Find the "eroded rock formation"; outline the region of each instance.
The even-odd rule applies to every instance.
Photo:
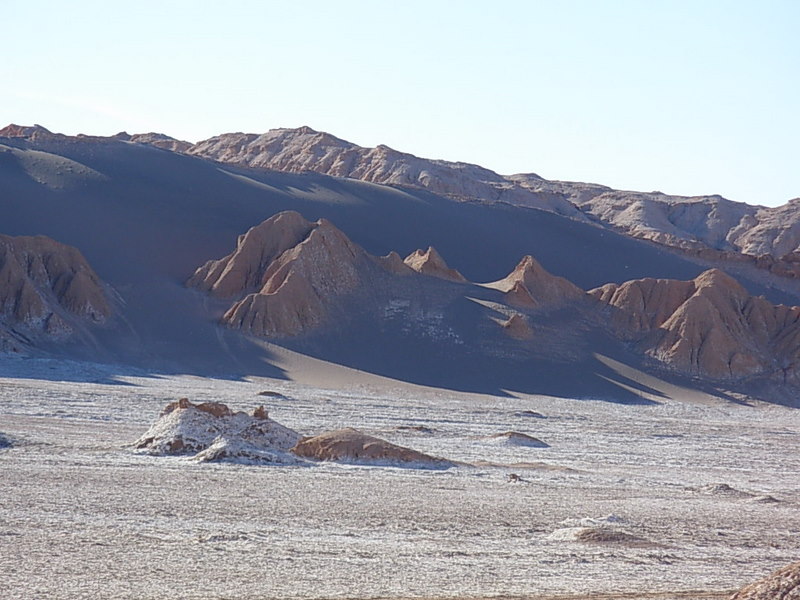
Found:
[[[555,194],[537,194],[494,172],[473,164],[426,159],[394,150],[385,145],[369,148],[361,147],[324,132],[318,132],[306,126],[295,129],[275,129],[262,134],[228,133],[202,141],[190,148],[187,153],[227,163],[296,173],[313,172],[362,180],[382,184],[417,187],[460,200],[504,201],[534,207],[581,218],[579,211],[569,202]]]
[[[404,259],[404,263],[413,270],[425,275],[456,282],[465,282],[466,278],[461,273],[455,269],[450,268],[435,248],[431,246],[426,251],[418,250],[412,253]]]
[[[360,281],[360,271],[369,260],[365,252],[326,219],[310,223],[297,213],[289,211],[277,214],[240,237],[235,251],[223,259],[206,263],[186,283],[220,298],[237,299],[223,317],[223,322],[252,334],[264,337],[297,335],[317,326],[324,321],[329,301],[356,288]]]
[[[29,237],[25,236],[15,237],[0,235],[0,316],[9,328],[21,327],[27,331],[42,332],[57,336],[69,335],[73,330],[70,322],[74,317],[79,321],[98,324],[103,322],[111,315],[111,308],[101,281],[78,250],[43,236]]]
[[[552,275],[543,268],[531,255],[524,257],[511,273],[504,279],[486,285],[504,292],[507,302],[511,305],[523,308],[535,308],[556,305],[585,297],[585,292],[564,278]]]
[[[797,384],[800,365],[800,308],[774,305],[761,297],[753,297],[735,280],[720,270],[712,269],[689,281],[643,279],[627,282],[621,285],[611,284],[592,290],[590,294],[613,308],[611,322],[619,336],[638,340],[641,349],[652,357],[682,372],[715,379],[735,379],[757,375]]]
[[[746,586],[731,596],[730,600],[800,600],[800,561],[779,569],[760,581]]]

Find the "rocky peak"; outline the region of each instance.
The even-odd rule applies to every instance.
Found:
[[[418,249],[409,255],[404,259],[404,263],[413,270],[422,274],[455,282],[465,282],[466,278],[458,271],[449,267],[445,261],[435,248],[431,246],[425,251]]]
[[[193,145],[191,143],[177,139],[161,133],[150,132],[131,135],[127,136],[127,141],[140,144],[144,144],[175,152],[184,153]],[[119,138],[121,134],[117,134],[116,138],[125,140],[126,138]]]
[[[510,304],[525,308],[539,307],[557,304],[562,302],[576,300],[586,295],[582,290],[564,278],[552,275],[547,271],[532,256],[528,255],[522,259],[511,273],[505,278],[487,285],[505,293],[507,300]]]
[[[229,298],[260,290],[266,282],[265,274],[268,267],[284,252],[298,245],[313,229],[314,225],[295,211],[284,211],[273,216],[239,236],[236,249],[230,254],[222,259],[209,261],[197,270],[187,283],[190,287],[194,287],[220,298]]]
[[[408,275],[414,272],[414,270],[406,264],[401,256],[396,251],[392,251],[385,256],[377,257],[376,259],[378,263],[382,268],[391,273],[397,275]]]
[[[0,137],[19,138],[34,139],[40,137],[54,136],[54,134],[43,126],[36,124],[32,126],[22,126],[14,124],[10,124],[0,130]]]
[[[365,252],[325,218],[311,224],[296,212],[286,211],[272,217],[240,237],[235,251],[223,259],[211,261],[196,271],[186,284],[222,298],[241,298],[230,307],[223,317],[223,323],[259,336],[274,337],[297,335],[321,324],[325,320],[330,302],[356,288],[361,280],[361,271],[370,263]]]

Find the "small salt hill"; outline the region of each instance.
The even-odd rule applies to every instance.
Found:
[[[270,419],[264,407],[257,408],[251,416],[241,411],[235,413],[222,403],[210,402],[195,404],[184,398],[169,404],[148,431],[133,444],[137,450],[155,455],[167,455],[172,454],[193,455],[198,461],[227,460],[258,463],[293,464],[300,462],[289,451],[301,439],[300,434]]]
[[[536,448],[547,448],[551,446],[539,439],[524,433],[513,431],[508,431],[502,433],[494,434],[480,438],[483,440],[497,444],[512,446]]]
[[[395,466],[432,469],[445,469],[455,466],[451,461],[435,457],[374,437],[352,428],[346,428],[303,439],[292,450],[299,456],[314,460],[339,462],[380,466]]]

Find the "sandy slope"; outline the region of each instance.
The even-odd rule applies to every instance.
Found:
[[[156,148],[115,140],[4,141],[0,167],[0,185],[4,191],[3,234],[39,233],[78,247],[102,279],[114,287],[124,309],[115,321],[96,335],[103,352],[69,347],[67,355],[180,373],[287,377],[278,360],[282,350],[247,339],[216,324],[227,306],[182,285],[200,264],[231,252],[237,236],[281,209],[295,209],[309,219],[328,218],[371,254],[382,255],[396,249],[401,255],[432,245],[471,281],[495,281],[508,274],[524,255],[533,254],[552,273],[566,277],[585,289],[607,282],[646,276],[693,278],[703,267],[652,245],[542,211],[497,204],[460,203],[431,194],[318,175],[300,175],[234,168]],[[598,396],[634,401],[653,391],[618,376],[576,344],[560,325],[540,328],[542,352],[521,368],[505,360],[502,349],[483,342],[483,333],[470,325],[487,309],[470,301],[459,300],[446,308],[452,323],[445,321],[432,304],[422,304],[414,336],[395,335],[393,344],[385,344],[388,334],[369,320],[356,326],[346,344],[335,336],[289,347],[295,352],[384,377],[466,391],[501,393],[505,390],[572,396]],[[764,293],[775,301],[799,302],[792,289],[778,290],[745,273],[743,283],[754,293]],[[631,355],[599,338],[595,351],[634,367]],[[551,350],[557,353],[580,352],[583,358],[571,365],[548,360]],[[457,348],[433,338],[459,331],[465,343]],[[419,288],[422,297],[441,297],[441,292]]]

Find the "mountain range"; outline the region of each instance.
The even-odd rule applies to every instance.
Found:
[[[309,128],[274,130],[262,135],[231,133],[193,144],[155,133],[106,137],[56,135],[41,126],[8,126],[0,131],[0,191],[4,216],[0,233],[0,348],[7,353],[55,356],[135,366],[152,370],[236,377],[252,374],[288,378],[281,359],[284,351],[411,383],[497,394],[519,392],[651,403],[669,386],[706,391],[738,402],[745,397],[794,404],[800,380],[800,263],[800,198],[778,208],[754,207],[715,196],[685,197],[615,190],[596,184],[550,181],[533,174],[503,176],[475,165],[423,159],[382,146],[367,149]]]

